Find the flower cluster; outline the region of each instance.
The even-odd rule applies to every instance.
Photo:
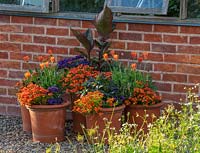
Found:
[[[69,68],[67,69],[77,67],[79,65],[89,65],[89,63],[83,56],[79,55],[71,58],[66,58],[62,60],[61,59],[58,63],[58,68],[60,69],[65,68]]]
[[[81,98],[74,102],[73,111],[76,112],[84,114],[93,113],[99,113],[99,111],[102,105],[103,99],[104,94],[99,91],[92,91],[94,92],[89,92],[85,95],[81,97]]]
[[[154,92],[151,88],[144,86],[146,87],[140,88],[134,88],[134,90],[132,96],[133,97],[131,97],[126,100],[125,99],[125,104],[128,105],[134,104],[135,105],[148,105],[146,106],[151,105],[153,105],[161,102],[161,97],[158,95],[157,95],[155,91]]]
[[[62,95],[64,92],[64,88],[62,87],[62,83],[61,81],[64,75],[65,75],[65,71],[60,69],[58,69],[57,65],[55,62],[55,58],[52,54],[52,53],[51,49],[48,53],[49,53],[49,55],[45,57],[42,56],[38,56],[39,66],[41,67],[34,69],[36,70],[29,70],[25,72],[23,80],[17,83],[17,87],[19,88],[17,95],[19,101],[21,105],[46,104],[60,104],[64,101],[62,99]],[[24,61],[28,63],[30,59],[29,56],[24,56]]]
[[[66,89],[66,92],[69,93],[73,93],[73,94],[77,93],[77,92],[82,90],[83,88],[82,84],[86,81],[91,77],[95,77],[97,76],[99,72],[94,69],[95,68],[88,66],[90,65],[82,65],[82,64],[78,66],[70,69],[68,74],[67,75],[63,80],[63,85]]]

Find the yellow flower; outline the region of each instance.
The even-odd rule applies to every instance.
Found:
[[[79,142],[83,142],[84,138],[83,135],[78,134],[77,137],[77,141]]]

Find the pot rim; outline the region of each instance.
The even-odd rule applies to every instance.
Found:
[[[60,104],[52,105],[34,105],[28,106],[30,105],[25,105],[27,109],[58,109],[63,108],[63,109],[71,104],[69,103],[71,102],[67,101]]]
[[[109,108],[102,108],[101,106],[100,111],[103,112],[108,112],[113,111],[117,111],[121,110],[125,108],[125,105],[123,104],[115,107]]]
[[[134,105],[134,104],[126,106],[131,108],[133,108],[131,107],[138,108],[148,108],[146,109],[150,108],[154,108],[161,107],[164,105],[164,102],[161,102],[156,104],[150,105],[146,106],[148,105],[137,105],[139,104]]]

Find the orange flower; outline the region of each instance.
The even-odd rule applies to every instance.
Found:
[[[45,63],[40,63],[40,68],[43,69],[44,69],[45,65]]]
[[[24,56],[23,59],[26,63],[27,62],[30,60],[29,56]]]
[[[50,57],[51,64],[52,63],[56,62],[55,61],[55,57],[51,56],[53,57]]]
[[[149,53],[147,52],[143,52],[143,57],[145,60],[149,58],[148,57]]]
[[[48,54],[52,55],[53,53],[51,49],[49,49],[48,52]]]
[[[115,54],[115,50],[111,50],[110,53],[113,57]]]
[[[116,62],[119,58],[120,57],[116,54],[113,55],[114,60],[116,60]]]
[[[137,63],[135,63],[131,64],[132,71],[133,70],[135,70],[137,65],[135,64]]]
[[[135,52],[131,52],[131,56],[132,58],[136,58],[137,57],[137,53]]]
[[[108,54],[106,53],[102,55],[104,56],[103,57],[106,62],[108,59]]]
[[[139,56],[138,61],[140,64],[143,60],[143,58],[141,57],[140,58]]]
[[[44,63],[47,68],[49,66],[49,62],[46,62]]]
[[[24,74],[25,78],[29,78],[31,75],[32,74],[28,71]]]

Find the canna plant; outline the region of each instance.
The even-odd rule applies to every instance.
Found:
[[[110,47],[111,43],[109,40],[111,34],[115,28],[115,27],[112,21],[113,21],[113,17],[112,12],[106,5],[103,10],[97,15],[93,23],[96,29],[98,35],[97,39],[93,38],[93,33],[91,29],[87,29],[86,32],[82,33],[79,31],[71,28],[71,31],[83,46],[86,49],[82,50],[81,50],[77,48],[75,50],[81,54],[81,55],[85,56],[88,61],[96,68],[101,71],[105,68],[106,61],[102,58],[104,54],[109,52],[108,49]],[[93,51],[95,46],[98,48],[98,57],[91,57]]]

